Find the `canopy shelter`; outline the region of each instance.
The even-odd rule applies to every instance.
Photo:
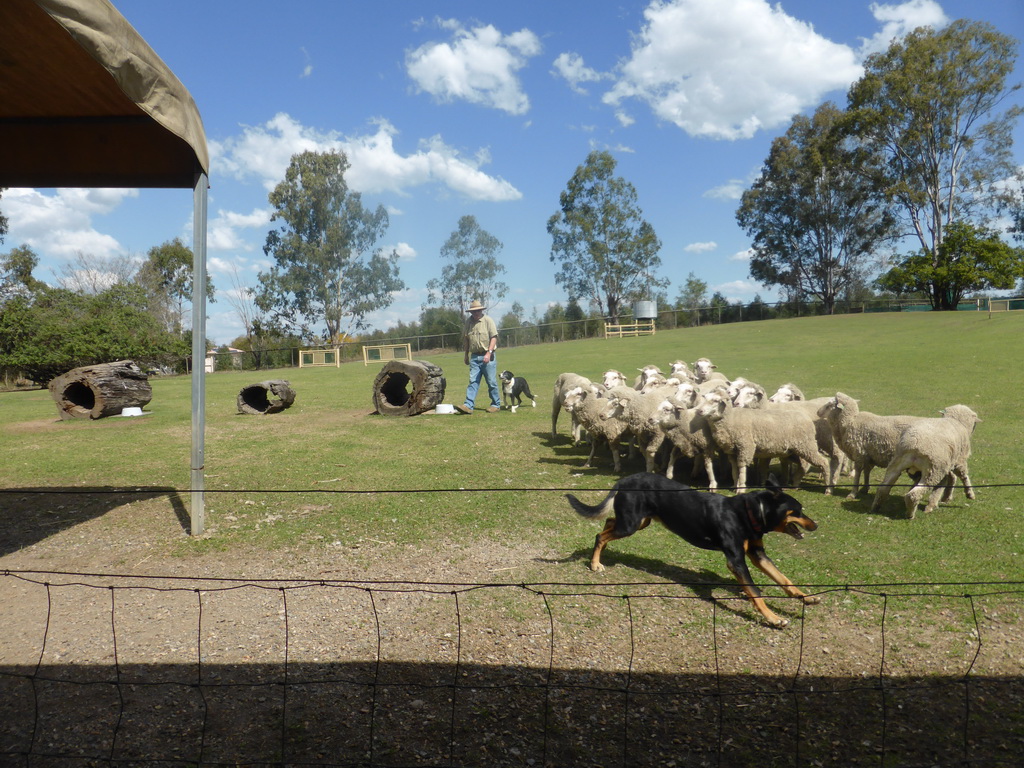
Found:
[[[205,309],[207,198],[209,158],[201,117],[188,90],[108,0],[0,0],[0,187],[142,187],[191,188],[193,192],[194,291],[193,296],[191,509],[193,534],[203,531],[205,364]]]

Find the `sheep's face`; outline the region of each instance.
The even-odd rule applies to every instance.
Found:
[[[706,393],[704,401],[698,408],[698,413],[702,416],[708,419],[719,419],[723,417],[727,408],[731,407],[731,403],[725,394],[717,391]]]
[[[795,392],[793,390],[789,385],[782,385],[772,396],[768,398],[769,402],[776,403],[791,402],[798,399]]]
[[[649,418],[649,424],[653,427],[659,427],[675,419],[678,415],[678,408],[669,400],[665,400],[658,405]]]
[[[567,392],[563,400],[564,407],[571,412],[576,408],[586,395],[586,391],[581,387],[574,387]]]
[[[711,372],[717,368],[708,358],[701,358],[694,362],[693,367],[696,379],[698,383],[705,381],[710,376]]]
[[[607,407],[601,411],[600,416],[601,420],[606,420],[610,418],[618,418],[622,416],[625,405],[625,401],[619,397],[614,396],[609,398]]]
[[[649,392],[656,388],[666,385],[668,381],[660,374],[650,374],[645,380],[640,391],[643,393]]]
[[[695,386],[690,382],[686,381],[679,384],[671,399],[676,404],[686,408],[694,407],[698,399],[698,392]]]
[[[747,384],[739,389],[732,400],[734,406],[744,408],[756,408],[762,405],[765,393],[762,388],[756,385]]]
[[[608,370],[603,375],[603,383],[606,388],[610,389],[616,386],[623,385],[625,384],[625,376],[623,373],[616,370]]]

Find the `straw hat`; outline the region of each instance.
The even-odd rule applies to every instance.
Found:
[[[482,304],[479,300],[474,299],[471,303],[467,311],[471,312],[479,310],[485,310],[488,308]]]

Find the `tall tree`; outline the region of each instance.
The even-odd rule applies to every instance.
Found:
[[[774,140],[758,180],[744,192],[736,214],[737,222],[752,239],[751,277],[763,284],[785,286],[821,300],[826,314],[833,314],[836,299],[860,281],[876,248],[896,235],[895,218],[864,167],[874,159],[869,152],[854,152],[844,129],[844,113],[829,101],[818,108],[812,117],[797,115],[784,135]]]
[[[32,272],[39,263],[39,258],[28,245],[14,249],[6,254],[0,254],[0,308],[11,297],[30,293],[44,286],[42,282],[33,277]]]
[[[193,275],[194,259],[192,250],[179,237],[148,249],[146,260],[139,269],[137,276],[138,281],[149,294],[152,313],[173,333],[182,334],[188,326],[186,320],[193,294]],[[214,286],[208,274],[206,286],[207,301],[214,302]]]
[[[880,288],[898,293],[925,292],[930,298],[934,309],[955,310],[962,299],[971,293],[991,289],[1012,289],[1018,278],[1024,277],[1024,249],[1010,247],[996,232],[982,230],[970,224],[955,222],[946,227],[944,237],[936,255],[921,252],[910,256],[878,279]]]
[[[1012,201],[1012,186],[1005,182],[1022,176],[1012,152],[1012,131],[1024,108],[1015,105],[1000,111],[1005,101],[1021,85],[1005,86],[1016,60],[1016,41],[986,23],[958,20],[939,31],[923,26],[866,61],[864,76],[851,87],[847,100],[856,131],[868,147],[883,154],[885,161],[879,168],[878,181],[887,199],[897,207],[909,233],[920,243],[920,254],[938,268],[945,231],[954,222],[970,222],[984,227],[1001,208]],[[944,306],[937,286],[930,287],[935,308]]]
[[[661,263],[659,255],[661,244],[650,224],[643,219],[635,188],[623,178],[614,176],[616,161],[608,151],[594,151],[589,154],[584,164],[578,167],[560,196],[560,210],[549,218],[546,229],[552,238],[551,262],[560,265],[554,280],[566,290],[570,299],[586,299],[616,323],[622,302],[650,298],[656,290],[668,286],[668,281],[654,276]]]
[[[687,277],[685,285],[680,289],[675,302],[675,309],[688,311],[691,315],[690,320],[691,325],[700,326],[700,311],[707,301],[708,284],[696,277],[694,273],[690,272]]]
[[[344,176],[350,165],[344,153],[307,151],[293,156],[283,181],[268,195],[274,210],[270,220],[282,222],[279,228],[268,233],[263,251],[277,262],[268,273],[261,273],[255,302],[276,321],[307,336],[321,335],[328,340],[337,339],[343,330],[364,328],[367,314],[391,305],[394,293],[406,287],[399,278],[398,254],[374,246],[390,223],[383,205],[372,211],[364,208],[360,194],[349,189]]]
[[[0,211],[0,243],[2,243],[5,236],[8,230],[8,221],[6,217]],[[2,198],[2,194],[7,188],[0,188],[0,198]]]
[[[104,257],[77,251],[74,258],[62,265],[57,276],[58,286],[77,293],[92,295],[100,293],[116,284],[126,284],[134,281],[139,270],[139,263],[129,255],[116,255],[112,257]]]
[[[495,279],[506,270],[496,257],[504,246],[499,240],[480,226],[473,215],[465,215],[460,218],[457,229],[453,231],[439,252],[447,262],[442,268],[441,276],[427,281],[427,304],[440,306],[455,310],[462,316],[472,299],[478,299],[487,307],[504,297],[508,291],[507,285]]]

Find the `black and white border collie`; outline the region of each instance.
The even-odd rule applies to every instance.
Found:
[[[522,377],[516,376],[510,371],[505,370],[500,373],[500,377],[502,381],[502,390],[505,406],[514,413],[521,404],[523,395],[531,399],[533,407],[536,407],[536,398],[530,390],[529,385],[526,379]]]

